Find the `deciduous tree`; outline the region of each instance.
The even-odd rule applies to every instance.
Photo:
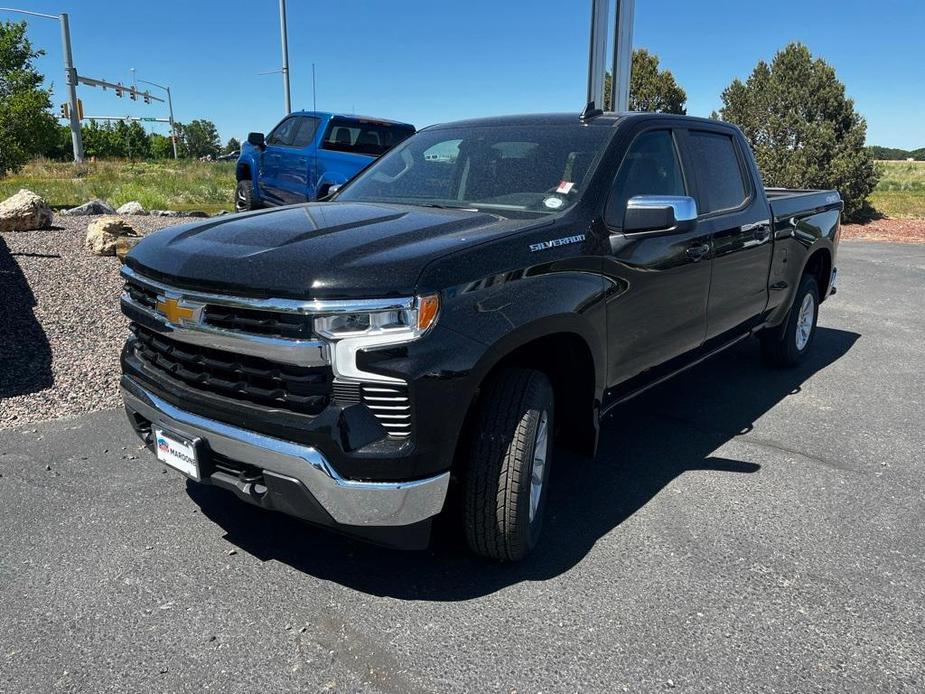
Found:
[[[0,175],[19,168],[30,158],[53,146],[56,141],[56,122],[49,110],[51,104],[50,91],[42,87],[44,76],[35,69],[32,61],[44,53],[40,50],[34,50],[26,35],[26,23],[2,22],[0,26]]]

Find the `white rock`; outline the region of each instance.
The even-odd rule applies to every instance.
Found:
[[[146,215],[147,213],[143,206],[137,201],[129,201],[117,208],[115,212],[120,215]]]
[[[88,226],[85,242],[87,249],[95,255],[108,256],[115,255],[120,237],[137,236],[136,232],[124,219],[114,216],[104,216],[91,222]]]
[[[42,197],[28,190],[22,188],[19,192],[0,203],[0,232],[7,231],[23,231],[50,228],[52,219],[52,211]]]

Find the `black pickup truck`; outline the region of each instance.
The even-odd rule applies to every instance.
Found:
[[[597,113],[490,118],[429,127],[394,148],[325,201],[242,214],[165,229],[146,238],[126,257],[122,306],[133,331],[122,354],[124,400],[131,423],[158,458],[198,482],[227,488],[248,502],[391,546],[422,547],[428,542],[433,518],[445,508],[462,514],[469,546],[477,553],[500,560],[523,558],[538,542],[554,445],[594,454],[601,415],[637,393],[749,336],[757,336],[770,363],[795,365],[812,346],[819,304],[835,290],[835,262],[842,203],[837,192],[765,189],[746,141],[735,127],[720,122],[670,115]]]

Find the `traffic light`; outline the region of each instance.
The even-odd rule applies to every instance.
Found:
[[[69,104],[65,102],[60,105],[60,117],[64,119],[70,119],[70,113]]]
[[[116,96],[121,98],[123,95],[123,88],[121,83],[119,83],[115,90],[115,92]]]
[[[79,121],[84,119],[84,114],[82,100],[78,98],[77,101],[77,111]]]
[[[137,100],[137,93],[134,87],[130,90],[129,96],[130,95],[131,100]]]
[[[145,92],[143,96],[144,96],[144,103],[146,104],[150,104],[151,102],[150,96],[148,92]]]

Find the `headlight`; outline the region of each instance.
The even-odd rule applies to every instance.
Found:
[[[439,310],[439,294],[415,298],[414,307],[376,311],[343,313],[315,318],[314,327],[315,333],[331,340],[341,340],[351,338],[374,338],[362,340],[365,345],[371,346],[380,341],[385,344],[413,339],[421,336],[435,323]]]

